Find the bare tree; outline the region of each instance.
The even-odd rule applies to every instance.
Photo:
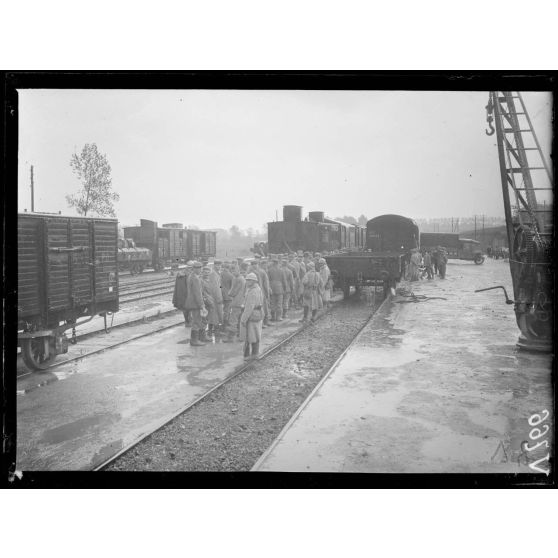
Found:
[[[99,152],[96,143],[85,144],[80,154],[74,153],[71,158],[70,165],[73,171],[82,184],[82,188],[77,194],[67,195],[66,200],[70,207],[74,207],[80,215],[86,216],[90,211],[100,216],[115,216],[113,202],[119,201],[119,194],[112,190],[111,168],[105,155]]]
[[[364,214],[360,214],[362,215],[358,218],[358,224],[362,226],[366,226],[368,221],[368,219]]]

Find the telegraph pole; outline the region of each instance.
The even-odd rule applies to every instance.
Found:
[[[33,169],[33,165],[31,165],[30,170],[30,179],[31,199],[31,212],[34,212],[34,184]]]
[[[477,222],[476,215],[475,213],[474,220],[474,229],[475,241],[477,238]]]

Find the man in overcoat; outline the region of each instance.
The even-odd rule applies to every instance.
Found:
[[[286,284],[285,283],[285,277],[283,272],[280,268],[278,258],[274,257],[268,273],[271,292],[271,321],[282,321],[283,296],[284,296]]]
[[[222,327],[224,331],[229,324],[230,317],[232,300],[229,294],[232,286],[233,280],[233,275],[230,270],[230,266],[229,263],[224,263],[222,267],[221,274],[221,289],[223,300],[223,318]]]
[[[180,269],[177,274],[174,289],[172,301],[173,306],[183,312],[185,323],[185,327],[189,327],[189,311],[185,309],[187,294],[187,273],[186,269]]]
[[[315,270],[314,262],[309,262],[307,265],[307,271],[302,281],[304,290],[303,295],[304,315],[301,322],[307,322],[309,313],[311,310],[311,321],[314,322],[316,318],[317,312],[320,307],[320,301],[322,290],[322,280],[319,274]]]
[[[281,261],[282,271],[284,276],[285,282],[285,292],[283,297],[282,318],[287,318],[287,313],[290,307],[290,303],[292,294],[294,287],[294,279],[292,271],[286,258]]]
[[[262,333],[263,307],[263,294],[261,289],[258,284],[258,277],[253,273],[249,273],[246,277],[246,292],[244,304],[244,309],[240,321],[240,338],[245,342],[244,347],[244,359],[256,358],[259,353],[259,349]]]
[[[246,267],[243,263],[244,269],[244,274],[241,273],[241,269],[237,266],[233,266],[233,279],[230,291],[228,293],[231,299],[231,306],[230,321],[227,330],[227,336],[222,342],[233,342],[234,340],[235,334],[240,336],[240,318],[242,314],[242,310],[244,303],[246,284],[245,278],[246,272]]]
[[[202,266],[201,262],[193,262],[193,271],[189,274],[187,282],[187,295],[185,305],[185,310],[190,311],[191,321],[191,336],[190,343],[194,346],[202,346],[206,344],[199,339],[202,332],[203,326],[201,313],[206,312],[205,305],[203,300],[202,283],[200,278]]]

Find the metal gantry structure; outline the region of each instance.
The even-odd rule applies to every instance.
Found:
[[[543,153],[522,97],[519,92],[501,91],[491,91],[487,108],[488,135],[496,134],[510,257],[509,261],[514,291],[514,306],[517,322],[521,332],[517,345],[522,349],[544,351],[551,350],[553,337],[553,267],[552,262],[553,240],[553,177]]]

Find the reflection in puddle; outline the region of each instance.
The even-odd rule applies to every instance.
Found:
[[[499,439],[492,437],[486,438],[479,438],[474,436],[454,434],[447,434],[428,441],[422,446],[422,453],[428,458],[460,462],[460,464],[466,463],[491,462],[492,458],[497,451],[500,441]]]

